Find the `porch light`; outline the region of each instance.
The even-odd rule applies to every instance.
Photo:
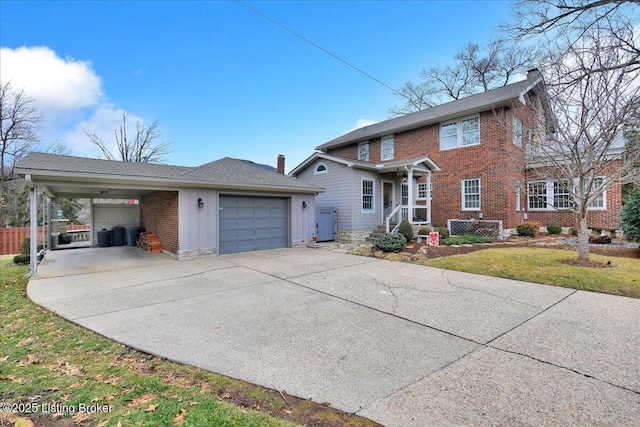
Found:
[[[402,182],[407,182],[408,175],[405,172],[402,176]]]
[[[302,208],[305,209],[307,208],[307,203],[306,201],[302,201]]]
[[[204,206],[204,202],[203,202],[202,198],[198,198],[197,203],[199,208],[202,208]]]

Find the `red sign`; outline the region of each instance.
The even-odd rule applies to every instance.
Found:
[[[429,235],[429,246],[438,246],[439,244],[439,233],[437,232],[430,232]]]

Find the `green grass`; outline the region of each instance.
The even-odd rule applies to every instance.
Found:
[[[124,426],[285,426],[300,425],[272,416],[281,415],[290,419],[307,420],[330,426],[376,426],[373,422],[317,404],[196,368],[175,363],[139,352],[109,340],[65,320],[27,301],[26,291],[28,267],[12,266],[10,257],[0,257],[0,381],[0,401],[12,403],[58,403],[78,408],[80,404],[109,405],[112,412],[90,414],[86,423],[97,426],[116,426],[119,422]],[[16,415],[33,420],[38,425],[56,426],[59,421],[44,413],[28,413],[8,414],[0,411],[0,426]],[[74,421],[80,421],[87,415],[76,412]]]
[[[515,248],[499,248],[482,250],[468,254],[417,261],[418,264],[460,271],[577,289],[640,298],[640,262],[636,259],[590,255],[592,261],[604,263],[611,260],[613,268],[599,268],[574,266],[561,263],[557,260],[576,259],[576,253],[571,251],[536,248],[513,247]]]

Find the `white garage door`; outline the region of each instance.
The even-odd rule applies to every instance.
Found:
[[[282,248],[288,246],[288,218],[287,214],[288,200],[284,198],[252,197],[237,196],[220,196],[219,225],[219,253],[223,254],[266,249]]]

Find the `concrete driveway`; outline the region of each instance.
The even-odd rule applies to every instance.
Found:
[[[120,247],[50,252],[27,288],[31,300],[79,324],[142,351],[304,397],[367,417],[388,426],[509,425],[630,425],[638,425],[640,415],[640,300],[462,273],[312,249],[287,249],[227,255],[205,260],[178,262],[165,255],[150,255],[136,248]]]

